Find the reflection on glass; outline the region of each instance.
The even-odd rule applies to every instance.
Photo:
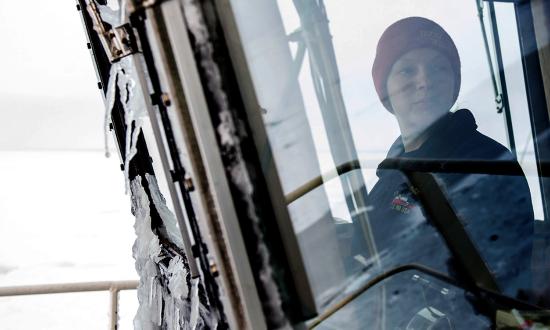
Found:
[[[507,136],[502,115],[496,112],[494,91],[475,1],[394,1],[386,3],[352,0],[344,6],[336,0],[319,1],[289,0],[248,2],[231,0],[259,105],[265,112],[262,116],[276,168],[289,203],[288,208],[318,305],[321,310],[335,303],[341,295],[357,287],[358,283],[397,265],[419,263],[453,276],[470,271],[456,261],[446,237],[434,226],[417,189],[408,179],[408,172],[421,171],[433,173],[444,195],[502,292],[533,302],[540,298],[532,289],[531,261],[534,219],[531,193],[521,166],[507,147]],[[322,174],[342,165],[351,165],[334,176]],[[375,299],[392,299],[386,292]],[[420,323],[429,309],[417,315]]]
[[[449,330],[454,329],[488,329],[491,325],[491,316],[484,315],[485,311],[477,309],[476,300],[473,294],[461,288],[416,270],[407,270],[389,277],[373,286],[322,322],[315,328],[324,330],[333,329],[364,329],[368,328],[377,329],[404,329],[408,330],[429,329]],[[383,309],[372,308],[383,305]]]

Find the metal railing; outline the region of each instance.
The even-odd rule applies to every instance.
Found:
[[[126,281],[113,281],[91,282],[69,283],[32,285],[18,286],[0,287],[0,297],[18,296],[25,295],[53,294],[62,293],[88,292],[93,291],[110,291],[110,330],[116,330],[118,327],[118,305],[119,291],[126,290],[137,290],[138,280],[128,280]]]

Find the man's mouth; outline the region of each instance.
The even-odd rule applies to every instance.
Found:
[[[429,103],[429,101],[425,99],[421,99],[423,100],[414,101],[412,105],[418,107],[426,107]]]

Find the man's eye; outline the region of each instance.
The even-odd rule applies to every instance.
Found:
[[[434,68],[434,71],[439,72],[443,72],[448,70],[447,66],[443,65],[436,65],[432,68]]]
[[[406,67],[404,68],[399,71],[399,74],[405,76],[409,76],[413,74],[414,73],[414,69],[410,67]]]

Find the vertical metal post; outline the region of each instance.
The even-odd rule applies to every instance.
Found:
[[[171,174],[173,172],[169,166],[178,160],[173,157],[169,158],[158,119],[157,114],[149,98],[145,97],[147,94],[146,88],[147,84],[147,79],[145,76],[145,70],[144,65],[136,55],[134,55],[137,75],[145,98],[145,103],[156,142],[158,146],[158,150],[167,184],[174,208],[174,212],[180,231],[183,243],[184,251],[189,262],[190,272],[193,278],[199,277],[199,272],[194,253],[192,249],[193,243],[193,239],[189,233],[183,210],[174,179]],[[153,25],[153,30],[156,31],[155,26],[156,21],[152,13],[152,9],[148,9],[147,12],[148,17]],[[150,76],[152,73],[151,68],[148,68]],[[164,103],[157,105],[165,107]],[[142,43],[146,42],[143,38]],[[162,102],[162,100],[157,101]]]
[[[494,70],[494,66],[488,40],[487,31],[485,25],[483,11],[483,6],[484,0],[475,0],[478,12],[478,16],[480,23],[481,30],[483,38],[485,49],[492,80],[493,88],[495,96],[495,101],[497,104],[497,111],[499,114],[502,110],[502,96],[500,90]]]
[[[495,4],[491,1],[488,2],[489,10],[489,15],[495,50],[495,55],[499,71],[499,76],[501,88],[502,98],[502,103],[504,115],[506,131],[510,149],[514,156],[517,156],[516,151],[515,138],[514,138],[512,122],[510,109],[508,97],[506,80],[504,71],[504,67],[502,57],[498,27],[496,20],[494,5]]]
[[[548,111],[539,55],[539,51],[536,39],[531,4],[528,0],[515,4],[516,17],[522,60],[527,96],[535,154],[542,195],[544,212],[545,227],[550,231],[548,223],[550,220],[550,181],[548,167],[542,165],[544,162],[550,160],[550,140],[549,136],[550,124],[550,117]]]
[[[316,1],[294,0],[294,4],[300,17],[303,38],[307,48],[311,65],[312,78],[322,115],[330,147],[331,154],[337,166],[358,158],[342,93],[336,57],[331,38],[326,11],[322,0]],[[353,223],[363,232],[363,243],[368,251],[370,257],[377,266],[381,266],[376,245],[368,217],[367,211],[367,193],[366,186],[361,171],[354,171],[340,176],[341,182]],[[373,326],[380,329],[385,329],[386,320],[385,303],[386,296],[385,287],[382,287],[379,298],[382,304],[377,305],[379,318],[377,324]]]
[[[339,74],[334,50],[328,25],[328,20],[323,3],[314,1],[294,0],[295,6],[300,17],[304,41],[306,45],[312,68],[312,76],[328,138],[332,156],[337,166],[358,158],[341,90]],[[366,239],[365,243],[371,257],[378,263],[377,250],[376,246],[366,211],[367,207],[366,197],[367,195],[366,186],[360,172],[352,172],[340,177],[349,210],[355,223],[361,227]]]
[[[117,330],[118,326],[118,298],[119,292],[118,288],[114,287],[111,287],[109,291],[110,293],[110,329],[113,330]]]

